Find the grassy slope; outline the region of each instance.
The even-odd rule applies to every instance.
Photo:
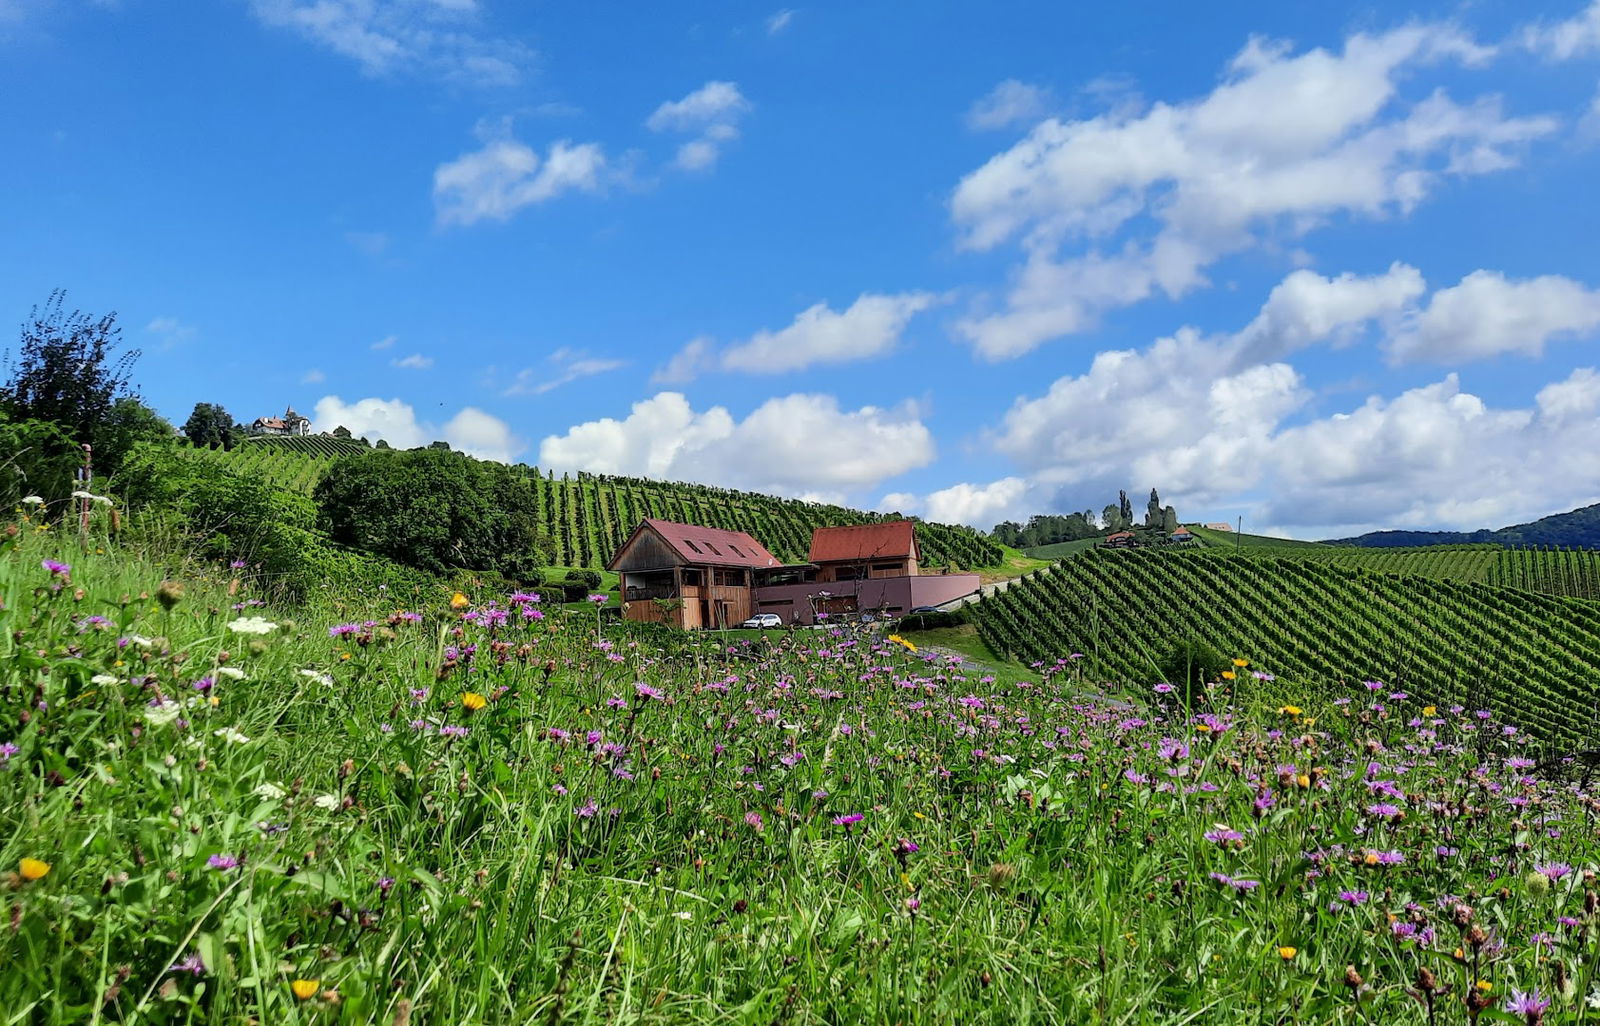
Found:
[[[84,554],[40,536],[0,550],[0,724],[0,862],[39,878],[11,882],[0,944],[0,1009],[31,1026],[93,1022],[322,1024],[873,1022],[1368,1022],[1423,1026],[1427,1013],[1406,994],[1420,962],[1464,989],[1437,896],[1482,894],[1505,950],[1481,971],[1496,995],[1548,985],[1554,958],[1582,981],[1596,958],[1592,931],[1553,947],[1523,942],[1562,915],[1585,916],[1580,875],[1537,888],[1523,882],[1536,863],[1596,864],[1600,849],[1560,785],[1503,765],[1515,742],[1447,715],[1422,739],[1396,713],[1367,724],[1306,701],[1307,722],[1271,713],[1204,734],[1175,707],[1095,714],[1063,680],[993,684],[867,638],[804,631],[728,654],[676,634],[611,630],[598,650],[590,620],[557,614],[493,635],[435,601],[418,609],[425,621],[334,639],[328,627],[393,612],[392,608],[259,610],[279,627],[263,636],[233,634],[226,583],[193,580],[170,613],[154,602],[155,570],[122,553]],[[1519,812],[1483,788],[1473,824],[1447,835],[1458,856],[1432,854],[1448,825],[1422,814],[1377,824],[1366,774],[1343,769],[1376,761],[1416,809],[1461,798],[1455,782],[1482,774],[1571,827],[1521,853]],[[1301,854],[1335,844],[1400,852],[1401,865],[1369,868],[1335,857],[1311,880]],[[1387,916],[1406,917],[1410,900],[1439,928],[1440,944],[1419,948],[1390,937]],[[1551,1005],[1543,1026],[1574,1024],[1583,1012],[1583,992]],[[1358,1009],[1339,981],[1349,964],[1370,981]],[[1315,791],[1277,784],[1286,763],[1316,778]],[[1239,848],[1201,839],[1220,822],[1239,830]],[[75,564],[67,586],[41,567],[45,555]],[[183,702],[180,719],[160,723],[162,694]],[[1257,816],[1258,780],[1272,782],[1273,807]],[[619,745],[613,755],[584,739],[590,730]],[[449,654],[476,644],[476,670]],[[463,706],[465,693],[488,696],[477,713]],[[1261,885],[1238,891],[1212,875]],[[1170,772],[1194,786],[1166,791]]]
[[[1240,534],[1229,531],[1218,531],[1192,524],[1187,526],[1193,534],[1208,546],[1235,548],[1308,548],[1319,547],[1321,543],[1303,541],[1246,533]]]
[[[1026,555],[1044,561],[1050,561],[1063,558],[1094,547],[1100,543],[1102,539],[1098,538],[1086,538],[1043,546],[1037,546],[1024,550]]]

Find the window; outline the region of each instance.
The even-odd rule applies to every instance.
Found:
[[[707,549],[713,554],[721,556],[721,554],[714,545],[707,541],[705,544]]]
[[[741,558],[745,558],[744,553],[741,552],[737,547],[730,544],[729,547],[733,553]]]
[[[684,539],[686,545],[693,551],[698,554],[703,554],[693,541],[688,539]]]

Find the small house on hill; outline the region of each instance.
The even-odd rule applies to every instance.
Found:
[[[1130,531],[1120,531],[1107,536],[1102,544],[1107,547],[1116,548],[1131,548],[1135,546],[1136,542],[1134,533]]]
[[[618,573],[625,618],[640,622],[663,622],[686,628],[723,627],[738,624],[752,615],[753,572],[781,566],[768,550],[747,533],[677,523],[649,518],[643,520],[605,567]]]
[[[1232,524],[1224,522],[1213,522],[1202,525],[1209,530],[1227,532],[1232,532],[1233,528]]]
[[[1195,542],[1195,535],[1188,529],[1181,526],[1170,534],[1170,538],[1174,543],[1183,544],[1187,544]]]
[[[258,418],[250,424],[249,433],[253,435],[306,436],[311,434],[311,421],[299,414],[289,405],[282,417],[270,417]]]

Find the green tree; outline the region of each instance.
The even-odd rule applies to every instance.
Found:
[[[115,401],[107,415],[95,429],[93,445],[93,470],[97,479],[113,478],[118,475],[131,451],[141,443],[170,444],[176,441],[177,436],[171,424],[136,397],[124,396]]]
[[[1152,488],[1147,506],[1145,521],[1145,526],[1149,528],[1160,528],[1163,523],[1163,511],[1157,490]]]
[[[58,423],[74,440],[92,445],[97,430],[120,398],[137,397],[129,384],[129,373],[140,352],[135,349],[118,352],[122,344],[115,312],[96,319],[79,311],[64,312],[65,290],[54,290],[41,311],[37,306],[30,313],[30,321],[22,326],[18,355],[5,361],[10,377],[0,389],[0,403],[14,420],[40,420]]]
[[[1162,515],[1162,528],[1165,534],[1170,535],[1177,531],[1179,526],[1178,516],[1174,506],[1169,505],[1164,508]]]
[[[407,451],[377,450],[368,455],[347,457],[333,464],[314,491],[325,525],[333,540],[436,574],[456,569],[492,570],[513,577],[532,576],[548,557],[549,541],[539,528],[531,485],[504,465],[474,460],[461,454],[431,448]]]
[[[352,438],[352,432],[346,426],[339,425],[332,432],[333,437],[347,440]]]
[[[1130,527],[1134,524],[1132,507],[1125,490],[1119,490],[1118,504],[1120,520],[1123,529]]]
[[[1105,530],[1110,533],[1114,533],[1124,530],[1126,525],[1120,504],[1113,503],[1107,505],[1102,512],[1102,523]]]
[[[38,496],[51,505],[65,501],[76,487],[74,475],[83,462],[82,448],[57,424],[39,420],[11,421],[0,411],[0,508],[10,510],[25,497]]]
[[[184,435],[192,445],[214,449],[218,448],[231,449],[236,442],[235,422],[222,405],[202,402],[196,404],[182,429]]]

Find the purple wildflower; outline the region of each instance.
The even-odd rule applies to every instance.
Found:
[[[222,854],[214,854],[208,858],[207,863],[211,868],[223,871],[234,869],[239,865],[239,860],[234,856]]]

